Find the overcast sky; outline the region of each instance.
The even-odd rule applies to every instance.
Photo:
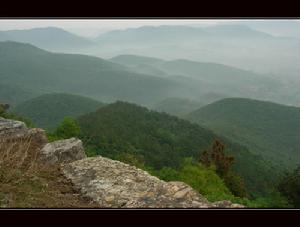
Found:
[[[4,20],[0,19],[0,30],[26,29],[38,27],[45,27],[50,26],[59,27],[79,35],[86,36],[95,36],[101,33],[116,29],[124,29],[132,27],[138,27],[146,25],[152,25],[156,26],[161,25],[192,25],[194,26],[201,25],[205,26],[210,25],[219,24],[224,22],[224,20],[210,20],[202,19],[194,20],[186,19],[163,20],[159,19],[151,20],[139,19],[141,20],[133,19],[97,19],[93,20],[89,19],[75,19],[63,20],[59,19],[45,20],[36,20],[38,19],[30,20]]]
[[[93,37],[105,32],[116,29],[120,29],[133,28],[149,25],[157,26],[162,25],[178,25],[201,26],[206,26],[227,23],[231,23],[245,21],[250,21],[248,20],[244,20],[210,19],[169,19],[170,20],[162,19],[30,19],[22,19],[14,20],[0,19],[0,30],[29,29],[39,27],[49,27],[47,26],[58,27],[64,29],[68,31],[82,36]],[[254,20],[257,21],[266,21],[264,20]]]

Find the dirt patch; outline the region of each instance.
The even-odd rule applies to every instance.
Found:
[[[24,170],[18,169],[13,169],[1,166],[0,171],[0,207],[15,208],[94,208],[99,207],[98,205],[87,198],[82,197],[74,188],[71,182],[62,175],[58,166],[50,170],[43,170],[32,172],[24,172]]]

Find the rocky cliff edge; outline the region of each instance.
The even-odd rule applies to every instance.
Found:
[[[74,138],[48,143],[44,130],[40,129],[28,129],[23,122],[0,118],[0,147],[9,147],[10,143],[16,144],[21,143],[25,140],[35,144],[35,148],[37,155],[35,155],[36,161],[40,166],[60,166],[60,170],[65,177],[72,182],[74,189],[78,190],[82,196],[87,197],[98,205],[103,208],[243,208],[244,206],[238,204],[234,204],[229,201],[222,201],[211,203],[199,193],[183,182],[166,182],[159,179],[140,169],[118,161],[99,156],[95,157],[86,157],[82,143],[79,139]],[[32,158],[33,156],[28,155],[26,156]]]

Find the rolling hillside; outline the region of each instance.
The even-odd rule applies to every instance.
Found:
[[[24,117],[31,119],[34,124],[39,127],[48,129],[52,129],[56,128],[59,123],[67,116],[75,118],[83,114],[94,111],[99,108],[105,104],[89,98],[76,95],[66,94],[59,94],[47,94],[31,99],[12,108],[11,112]]]
[[[239,98],[228,98],[205,106],[189,114],[186,118],[201,125],[209,128],[220,134],[224,135],[234,141],[246,146],[250,150],[279,165],[286,168],[292,168],[300,163],[299,141],[300,125],[300,108],[289,106],[280,105],[275,103]]]
[[[113,158],[123,153],[128,153],[138,155],[149,166],[155,169],[166,167],[178,168],[181,162],[184,157],[193,157],[197,160],[200,152],[210,147],[214,139],[220,138],[227,146],[227,151],[235,156],[236,160],[235,169],[245,178],[247,187],[252,194],[266,193],[275,178],[275,171],[265,162],[258,155],[254,155],[245,148],[222,137],[217,135],[212,132],[197,125],[170,115],[149,110],[140,106],[123,102],[117,102],[100,108],[96,111],[79,117],[78,121],[84,135],[83,140],[86,146],[93,150],[94,153]],[[274,174],[270,176],[270,171]]]
[[[23,89],[22,87],[11,85],[4,84],[0,83],[0,103],[7,103],[11,105],[12,106],[14,106],[22,102],[30,99],[39,95],[39,93],[29,90]]]
[[[132,72],[127,67],[95,57],[83,55],[51,53],[35,47],[29,44],[25,44],[13,42],[0,42],[0,77],[1,83],[14,86],[19,86],[26,90],[33,90],[38,93],[44,93],[61,92],[88,96],[106,102],[120,99],[145,104],[151,104],[171,95],[190,93],[189,89],[181,85],[177,82],[173,80]]]
[[[168,61],[156,58],[152,58],[143,56],[129,55],[121,55],[110,59],[110,61],[118,63],[131,68],[133,71],[137,71],[141,73],[155,74],[156,76],[172,78],[174,80],[188,87],[192,91],[198,91],[194,93],[194,97],[206,103],[216,100],[212,99],[204,100],[208,93],[222,94],[223,97],[234,97],[257,98],[265,100],[272,100],[277,101],[281,98],[278,94],[282,88],[281,82],[268,76],[241,69],[221,64],[204,62],[199,62],[183,59],[174,60]]]

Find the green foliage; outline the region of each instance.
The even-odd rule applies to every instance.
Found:
[[[289,173],[285,174],[285,175],[279,184],[278,188],[281,193],[288,198],[289,202],[295,206],[293,207],[300,208],[300,166],[293,171]]]
[[[180,181],[184,182],[192,187],[207,198],[210,202],[227,199],[233,199],[234,197],[226,186],[223,180],[217,175],[213,166],[208,168],[194,161],[193,158],[184,158],[178,170],[168,167],[164,167],[158,171],[154,172],[154,175],[158,176],[161,179],[167,181]]]
[[[74,118],[86,113],[94,111],[99,108],[103,106],[104,104],[95,100],[86,97],[75,95],[60,93],[54,93],[52,94],[46,94],[29,100],[18,105],[12,109],[12,113],[13,112],[30,119],[38,126],[46,129],[52,131],[55,129],[64,118],[66,116],[72,117]]]
[[[136,105],[123,102],[117,102],[103,107],[95,112],[79,117],[78,121],[82,131],[82,138],[86,145],[97,147],[99,154],[108,157],[114,157],[122,152],[138,154],[143,156],[145,161],[146,165],[158,169],[167,166],[175,168],[180,166],[181,158],[192,153],[196,153],[199,147],[205,147],[214,135],[210,132],[199,127],[191,124],[183,120],[162,113],[158,113]]]
[[[180,170],[176,170],[169,167],[165,167],[158,171],[151,172],[155,175],[161,179],[167,181],[181,181],[186,183],[192,187],[207,198],[211,202],[223,200],[229,200],[235,203],[242,204],[249,208],[290,208],[291,206],[288,202],[286,198],[282,196],[279,192],[275,191],[270,192],[268,196],[263,197],[259,197],[255,199],[242,198],[238,196],[233,195],[229,189],[226,185],[223,179],[216,174],[216,170],[215,166],[206,167],[203,165],[194,161],[192,158],[187,158],[183,160]]]
[[[145,169],[145,162],[143,156],[138,154],[135,154],[123,152],[115,156],[115,159],[120,161],[137,167],[141,169]]]
[[[243,178],[235,172],[233,171],[229,171],[224,177],[224,181],[226,185],[234,195],[242,198],[247,197],[249,196],[247,191],[246,188],[245,183]]]
[[[97,149],[90,147],[85,147],[85,152],[88,157],[92,157],[97,156]]]
[[[252,208],[293,208],[293,207],[285,197],[277,191],[273,191],[267,196],[263,197],[259,197],[253,200],[248,200],[244,199],[245,203],[244,204]]]
[[[58,127],[55,132],[56,135],[61,138],[65,139],[73,137],[79,137],[80,133],[80,128],[76,121],[73,118],[69,117],[65,117],[62,123]]]
[[[205,106],[193,112],[187,116],[189,120],[214,130],[216,132],[226,136],[233,141],[248,147],[254,154],[260,155],[266,160],[268,160],[276,165],[277,170],[283,170],[286,168],[291,168],[296,167],[300,160],[300,153],[298,152],[300,148],[298,136],[300,132],[300,108],[296,107],[280,105],[275,103],[241,98],[228,98]]]
[[[10,119],[24,122],[25,123],[27,127],[32,128],[36,127],[35,126],[31,121],[31,120],[28,119],[12,113],[6,111],[8,110],[5,108],[0,104],[0,117],[2,117],[6,119]]]
[[[79,117],[78,122],[82,130],[81,139],[83,140],[85,147],[93,147],[96,153],[105,157],[114,158],[122,152],[143,155],[146,166],[158,170],[164,167],[169,167],[175,169],[180,167],[183,158],[190,157],[197,159],[199,155],[199,151],[207,150],[215,139],[221,139],[227,146],[227,153],[237,158],[233,168],[240,175],[245,179],[246,186],[251,195],[255,193],[259,195],[263,194],[270,185],[268,184],[269,174],[268,169],[265,169],[265,163],[261,163],[261,158],[253,155],[245,148],[217,135],[212,132],[197,125],[170,115],[149,110],[143,107],[137,105],[124,102],[117,102],[112,104],[104,106],[96,111]]]
[[[205,151],[200,154],[200,162],[207,167],[213,166],[216,168],[216,172],[224,181],[226,185],[231,191],[235,196],[243,197],[247,197],[247,194],[245,184],[243,178],[237,174],[233,171],[232,172],[232,167],[234,163],[234,157],[225,154],[225,145],[220,142],[221,141],[215,140],[212,146],[211,150]]]
[[[179,177],[179,172],[176,170],[172,168],[168,167],[164,167],[155,173],[153,174],[156,175],[161,179],[165,181],[178,181]]]
[[[215,201],[222,200],[225,198],[234,197],[226,186],[223,180],[218,176],[213,168],[207,168],[199,164],[193,163],[191,159],[186,159],[183,164],[182,168],[179,174],[179,179],[184,182],[188,184],[192,187],[197,190],[211,201]]]
[[[63,121],[61,123],[53,133],[47,133],[48,140],[51,142],[58,140],[71,138],[72,137],[80,137],[81,130],[78,124],[73,118],[69,117],[65,117]]]

